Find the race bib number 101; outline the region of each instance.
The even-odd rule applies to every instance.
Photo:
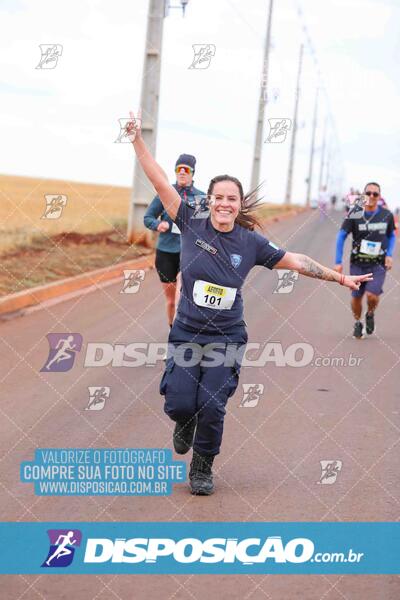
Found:
[[[194,301],[197,305],[218,310],[231,309],[235,300],[237,289],[223,286],[201,280],[196,280],[193,289],[193,297]]]

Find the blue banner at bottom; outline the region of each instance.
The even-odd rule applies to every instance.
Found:
[[[0,574],[250,574],[400,574],[400,523],[382,522],[331,522],[327,523],[305,522],[290,523],[286,522],[203,522],[193,523],[119,522],[54,522],[50,523],[2,522],[0,526]]]

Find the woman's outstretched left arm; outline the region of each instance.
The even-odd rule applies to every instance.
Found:
[[[303,275],[314,278],[338,283],[353,290],[357,290],[362,282],[373,280],[372,273],[354,276],[341,274],[334,270],[322,265],[307,255],[296,253],[286,252],[282,259],[273,267],[276,269],[286,269],[296,271]]]

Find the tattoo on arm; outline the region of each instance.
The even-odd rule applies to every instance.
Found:
[[[335,272],[328,268],[321,265],[309,257],[302,255],[300,259],[300,263],[301,267],[298,271],[303,275],[327,281],[337,281],[337,278]]]

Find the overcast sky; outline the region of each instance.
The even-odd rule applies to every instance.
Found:
[[[148,0],[34,0],[3,0],[0,5],[1,74],[0,78],[2,157],[0,173],[131,186],[133,174],[133,153],[130,145],[114,143],[119,131],[118,120],[139,106]],[[400,152],[399,131],[400,2],[396,0],[298,0],[305,19],[299,17],[296,0],[275,0],[272,28],[272,48],[270,56],[269,88],[279,90],[279,98],[267,105],[266,118],[290,118],[293,111],[298,51],[305,23],[313,41],[330,105],[321,94],[314,166],[313,196],[317,195],[323,127],[326,113],[331,112],[336,124],[336,136],[330,127],[328,134],[333,150],[330,170],[332,187],[340,174],[339,144],[345,171],[344,189],[363,186],[366,181],[377,180],[392,209],[400,204],[397,194]],[[198,160],[195,184],[204,190],[212,176],[227,172],[242,179],[245,188],[249,187],[264,41],[269,0],[190,0],[184,19],[179,10],[171,11],[164,25],[157,159],[173,179],[173,167],[180,152],[195,154]],[[294,177],[293,201],[303,202],[305,198],[316,74],[313,58],[308,49],[305,54],[300,101],[300,119]],[[272,201],[282,201],[285,193],[290,137],[280,144],[263,143],[261,179],[265,181],[265,196]],[[207,69],[189,69],[193,56],[192,44],[213,43],[217,50]],[[36,69],[40,59],[39,44],[62,44],[63,52],[55,69]],[[268,137],[269,127],[266,123],[263,139]]]

